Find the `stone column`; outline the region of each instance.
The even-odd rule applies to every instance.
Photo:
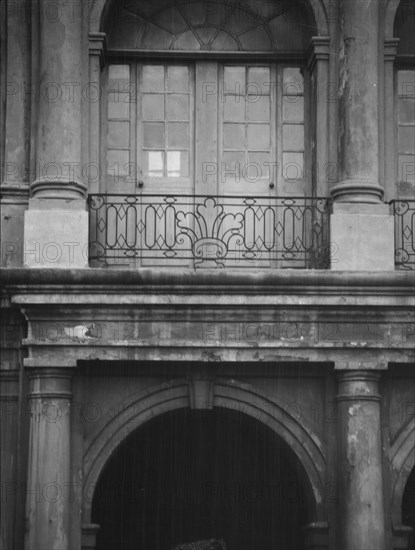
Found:
[[[0,516],[0,549],[5,550],[10,549],[15,547],[15,533],[16,499],[18,495],[18,479],[17,475],[18,447],[17,435],[19,430],[18,423],[19,416],[18,412],[19,404],[19,372],[16,370],[4,370],[0,369],[0,424],[1,460],[0,464],[1,470],[1,498],[2,512]]]
[[[30,58],[30,50],[31,46],[30,37],[30,19],[26,10],[26,1],[16,2],[12,0],[6,0],[1,8],[5,12],[0,14],[4,26],[0,31],[4,37],[4,56],[0,76],[4,83],[2,103],[2,122],[5,135],[4,144],[4,160],[2,150],[0,154],[1,168],[1,203],[2,265],[8,267],[22,267],[23,229],[24,212],[27,208],[29,193],[28,175],[30,167],[30,119],[32,95],[30,91]]]
[[[69,529],[70,496],[72,492],[70,485],[70,420],[71,380],[74,369],[61,367],[36,367],[29,370],[30,387],[29,404],[31,413],[30,424],[28,467],[26,494],[26,523],[25,550],[38,550],[43,549],[70,550]]]
[[[382,4],[377,0],[339,0],[339,21],[338,112],[339,123],[338,136],[338,165],[339,181],[331,190],[334,201],[331,231],[331,239],[338,249],[337,262],[332,264],[332,269],[341,270],[394,270],[394,240],[393,217],[389,215],[389,205],[382,204],[383,190],[379,183],[379,115],[378,93],[379,89],[378,66],[379,56],[384,52],[379,50],[379,10]]]
[[[378,391],[379,372],[358,370],[356,371],[346,371],[339,373],[339,388],[337,397],[339,412],[338,448],[339,452],[338,475],[339,481],[338,542],[337,547],[343,550],[386,550],[385,541],[385,529],[381,439],[380,398]]]
[[[25,217],[25,265],[29,267],[87,267],[88,223],[86,200],[87,186],[81,181],[82,165],[81,101],[84,91],[82,77],[82,4],[58,0],[52,3],[47,0],[39,0],[38,7],[40,11],[38,28],[34,29],[39,41],[37,96],[37,123],[35,139],[36,161],[36,179],[31,183],[29,209]]]

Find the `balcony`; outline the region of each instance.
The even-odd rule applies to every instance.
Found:
[[[328,269],[330,262],[329,229],[330,200],[323,197],[258,197],[179,195],[146,195],[95,194],[89,196],[90,240],[90,264],[94,267],[132,268],[136,267],[225,268],[265,269],[282,268]]]
[[[406,270],[415,270],[415,200],[393,200],[391,204],[395,222],[395,265],[397,269]]]

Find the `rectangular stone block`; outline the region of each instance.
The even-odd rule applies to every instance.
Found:
[[[394,261],[394,217],[390,215],[388,205],[382,204],[335,203],[333,207],[333,213],[331,217],[331,239],[332,246],[331,269],[336,270],[369,271],[391,271],[395,270]]]
[[[83,268],[88,267],[88,215],[87,211],[65,210],[27,210],[25,214],[24,239],[23,261],[25,267],[36,268]]]

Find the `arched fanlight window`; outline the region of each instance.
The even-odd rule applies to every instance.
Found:
[[[315,29],[311,16],[305,4],[293,2],[279,2],[271,3],[264,0],[254,3],[249,0],[243,0],[239,2],[219,1],[210,1],[206,2],[182,0],[174,3],[166,0],[146,1],[130,1],[122,2],[114,15],[109,33],[109,48],[121,49],[152,50],[231,51],[262,51],[297,52],[306,50]]]

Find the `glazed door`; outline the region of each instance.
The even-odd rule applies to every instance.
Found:
[[[272,199],[276,194],[278,184],[276,134],[277,124],[276,101],[276,70],[274,65],[266,64],[239,65],[224,64],[219,67],[219,98],[218,153],[219,162],[218,179],[218,193],[229,217],[222,229],[222,239],[228,248],[229,257],[227,265],[238,267],[270,267],[274,261],[273,252],[275,248],[274,230],[276,213]]]
[[[275,197],[304,195],[304,104],[303,79],[300,69],[267,63],[223,63],[200,60],[190,63],[165,62],[133,63],[129,65],[110,65],[108,75],[106,150],[107,162],[106,193],[119,194],[105,211],[98,227],[106,227],[106,248],[114,255],[112,265],[188,267],[236,267],[253,268],[285,266],[284,256],[277,256],[284,249],[288,259],[304,235],[297,234],[303,226],[300,209],[282,203]]]
[[[119,265],[125,264],[129,267],[145,267],[167,265],[173,267],[190,267],[192,254],[191,245],[186,233],[182,234],[177,220],[186,216],[191,207],[194,190],[194,92],[193,66],[184,64],[140,63],[128,65],[110,65],[109,70],[109,89],[107,105],[107,193],[120,195],[110,200],[116,205],[107,209],[108,240],[114,251],[119,250]]]

